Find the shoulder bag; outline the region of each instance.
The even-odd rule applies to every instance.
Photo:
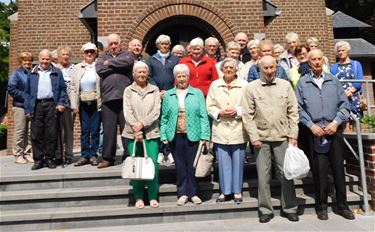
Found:
[[[200,142],[194,162],[195,173],[195,177],[205,177],[211,174],[211,172],[213,164],[214,157],[209,151],[206,147],[205,144]]]

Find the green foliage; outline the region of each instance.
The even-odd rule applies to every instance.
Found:
[[[8,17],[16,12],[18,7],[18,1],[11,1],[7,4],[0,2],[0,82],[6,82],[7,80],[8,75],[9,55],[9,44],[10,26],[10,22],[8,19]]]
[[[0,137],[5,136],[7,133],[7,125],[5,124],[0,124]]]
[[[372,116],[366,115],[365,115],[361,118],[360,122],[361,120],[361,123],[369,125],[369,127],[374,128],[375,128],[375,115],[370,115]]]

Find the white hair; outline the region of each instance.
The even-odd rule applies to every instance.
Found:
[[[180,51],[185,55],[186,54],[186,50],[185,49],[182,45],[178,44],[176,45],[172,48],[172,53]]]
[[[159,35],[155,42],[156,45],[163,43],[166,43],[171,44],[171,40],[169,36],[167,35],[162,34],[160,35]]]
[[[260,41],[255,39],[256,40],[252,40],[247,43],[247,47],[249,51],[251,47],[256,46],[258,49],[259,51],[259,45]]]
[[[192,39],[189,44],[191,48],[192,47],[199,46],[199,47],[204,48],[204,44],[203,40],[199,37],[195,37],[197,38]]]
[[[282,49],[281,53],[282,53],[286,50],[285,49],[281,44],[275,44],[274,46],[274,50],[279,49],[277,48],[281,48]]]
[[[287,34],[286,34],[285,38],[287,42],[291,40],[301,41],[300,40],[298,34],[294,33],[295,32],[291,32]]]
[[[226,52],[229,52],[231,50],[236,50],[240,51],[241,49],[240,45],[236,42],[235,41],[232,41],[228,42],[226,49]]]
[[[236,60],[232,58],[228,57],[226,58],[221,62],[220,66],[220,70],[223,71],[223,68],[226,63],[231,63],[233,64],[235,68],[235,72],[239,71],[238,70],[238,64]]]
[[[148,66],[145,62],[141,61],[137,61],[139,62],[134,63],[133,70],[131,71],[135,72],[137,69],[142,68],[146,68],[147,70],[148,71],[149,71],[149,67]]]
[[[337,54],[339,48],[342,47],[348,50],[349,52],[351,48],[351,47],[349,43],[346,41],[340,41],[336,43],[334,49],[335,53]]]
[[[212,37],[208,37],[205,41],[205,45],[207,45],[210,40],[214,41],[214,42],[218,47],[220,45],[219,40],[216,38]]]
[[[187,65],[185,64],[178,64],[174,67],[173,72],[174,77],[176,77],[176,75],[180,73],[184,73],[188,76],[190,75],[190,71]]]

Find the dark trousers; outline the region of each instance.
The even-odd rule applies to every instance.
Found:
[[[57,135],[57,113],[53,99],[50,101],[42,102],[37,100],[36,104],[34,114],[31,121],[31,139],[33,155],[33,159],[36,161],[42,161],[45,159],[54,159],[55,155]]]
[[[186,194],[190,198],[197,195],[197,183],[195,177],[195,170],[193,165],[198,148],[199,142],[193,142],[189,141],[186,134],[181,134],[177,133],[174,139],[171,143],[171,150],[175,163],[176,170],[177,174],[177,196],[179,197]]]
[[[81,132],[81,151],[82,157],[88,159],[91,157],[96,157],[98,149],[99,143],[100,126],[101,120],[100,112],[97,109],[97,105],[96,101],[86,102],[81,101],[79,111],[80,116]]]
[[[328,173],[329,163],[331,164],[335,190],[336,194],[336,198],[337,206],[341,209],[348,209],[346,198],[345,178],[344,169],[344,158],[343,160],[344,151],[343,149],[345,145],[343,139],[342,128],[336,134],[330,137],[332,140],[331,146],[329,152],[325,154],[321,154],[314,151],[313,152],[311,163],[313,175],[315,191],[316,195],[316,205],[318,210],[327,209],[328,185]],[[310,132],[310,139],[313,140],[313,136]]]
[[[121,134],[125,124],[125,120],[123,112],[123,99],[118,100],[114,100],[107,102],[102,103],[102,110],[103,132],[104,132],[103,137],[103,159],[111,162],[115,162],[116,147],[117,143],[117,126],[119,125]],[[126,147],[126,140],[123,139],[123,143],[124,151],[127,151]]]

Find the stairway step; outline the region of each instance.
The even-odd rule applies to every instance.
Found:
[[[161,203],[159,208],[154,209],[147,206],[142,210],[122,204],[111,206],[68,207],[61,208],[41,209],[27,209],[2,212],[0,216],[0,231],[43,230],[79,228],[84,228],[111,225],[122,225],[141,224],[167,222],[219,219],[224,219],[246,217],[257,217],[257,198],[244,198],[244,202],[238,205],[231,202],[221,204],[217,204],[214,199],[203,202],[203,204],[195,206],[191,202],[182,207],[176,206],[176,202],[171,202]],[[313,211],[314,200],[310,195],[298,194],[298,198],[301,212]],[[361,193],[348,193],[348,203],[357,205],[361,198]],[[281,201],[277,198],[271,198],[275,209],[279,209]],[[331,202],[331,197],[328,201]]]

